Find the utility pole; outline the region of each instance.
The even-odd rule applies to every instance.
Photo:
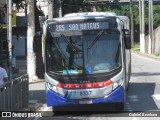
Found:
[[[48,19],[52,19],[53,17],[53,13],[54,9],[53,11],[54,7],[53,5],[54,1],[53,0],[49,0],[48,5]]]
[[[29,80],[33,79],[36,75],[36,61],[35,54],[33,48],[33,44],[35,32],[35,15],[34,11],[35,13],[34,9],[35,11],[34,6],[34,2],[36,1],[32,0],[28,0],[27,3],[28,1],[27,6],[28,4],[27,9],[27,19],[28,23],[27,34],[27,72],[29,76]]]
[[[12,78],[12,0],[8,0],[8,30],[7,28],[8,32],[7,30],[8,37],[6,38],[8,38],[8,42],[9,54],[9,79],[11,82]]]
[[[132,6],[133,8],[133,4],[132,0],[130,0],[130,16],[131,30],[131,45],[133,48],[134,44],[134,28],[133,15],[133,11]]]
[[[50,19],[60,17],[62,17],[62,4],[63,0],[49,0],[48,5],[48,18]]]
[[[140,37],[141,35],[140,40],[140,51],[141,53],[145,53],[145,11],[144,4],[144,0],[138,0],[141,1],[142,5],[141,3],[142,7],[141,5],[141,9],[140,13],[142,10],[141,17],[141,24],[142,22],[141,27],[141,31],[140,35],[141,33]]]
[[[141,49],[141,45],[142,35],[141,37],[142,33],[142,4],[141,0],[139,0],[139,27],[140,31],[139,29],[140,33],[140,51]]]
[[[62,17],[62,2],[64,1],[60,0],[59,1],[59,17]]]
[[[149,0],[149,5],[148,3],[149,9],[149,13],[148,11],[149,15],[149,32],[148,45],[148,54],[152,54],[153,52],[153,48],[155,48],[151,45],[153,45],[153,6],[152,8],[153,4],[153,0]]]

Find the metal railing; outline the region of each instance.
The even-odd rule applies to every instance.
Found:
[[[13,79],[13,81],[8,81],[10,82],[5,83],[4,88],[1,92],[0,90],[0,111],[18,111],[28,107],[28,99],[29,83],[28,84],[29,80],[29,79],[27,74],[23,75],[17,78]]]

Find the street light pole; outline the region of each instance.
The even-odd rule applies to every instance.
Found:
[[[7,39],[8,37],[8,41],[9,55],[9,79],[11,82],[12,78],[12,0],[8,0],[8,30],[7,28],[8,32],[7,30],[8,35]]]
[[[153,4],[153,0],[149,0],[149,6],[148,4],[149,8],[149,13],[148,11],[149,15],[149,37],[148,41],[149,39],[148,44],[148,54],[152,54],[153,50],[152,51],[153,45],[152,47],[153,41],[153,6],[152,8]]]
[[[133,15],[133,4],[132,0],[130,0],[130,17],[131,29],[130,27],[131,31],[131,45],[133,48],[134,44],[134,28]]]
[[[140,48],[141,50],[141,46],[142,34],[141,36],[142,32],[142,4],[141,0],[139,0],[139,27],[140,31],[139,29],[140,33]]]
[[[62,17],[62,4],[63,0],[59,0],[59,17]]]
[[[13,82],[10,81],[12,81],[12,0],[6,0],[7,6],[7,36],[8,44],[9,58],[8,63],[9,61],[9,66],[8,77],[10,82],[11,82],[11,87],[10,85],[11,89],[9,90],[12,90]],[[10,100],[11,98],[11,105],[12,103],[12,99],[13,95],[12,97],[12,91],[10,95],[11,96]],[[10,109],[12,109],[12,106],[10,106]]]
[[[62,17],[62,1],[60,0],[59,3],[59,17]]]
[[[144,0],[140,0],[142,4],[140,13],[142,10],[141,16],[142,14],[141,18],[142,22],[141,20],[142,25],[141,23],[142,26],[141,27],[141,33],[140,46],[140,51],[141,53],[145,53],[145,11],[144,4]]]
[[[34,2],[36,1],[32,0],[27,0],[28,4],[27,2],[27,19],[28,23],[27,34],[27,72],[29,76],[29,80],[33,80],[33,79],[36,75],[36,61],[35,54],[33,48],[33,44],[35,32],[35,16],[34,5],[35,3]]]
[[[48,0],[48,19],[52,19],[53,18],[54,10],[54,6],[53,5],[54,1],[52,0]]]

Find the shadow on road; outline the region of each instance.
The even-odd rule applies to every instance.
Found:
[[[46,103],[46,99],[44,98],[46,98],[45,94],[45,90],[30,90],[29,93],[29,100],[34,100],[38,102],[39,103],[44,103],[45,104]]]
[[[160,72],[139,72],[137,73],[133,73],[130,75],[134,77],[139,76],[160,76]]]
[[[131,82],[129,88],[129,90],[127,94],[127,100],[128,106],[126,106],[126,110],[131,111],[153,111],[158,110],[158,108],[152,96],[153,96],[155,89],[155,85],[157,84],[153,83],[139,83]],[[139,73],[143,75],[145,73]],[[137,75],[139,74],[134,74]],[[155,75],[157,74],[152,74]],[[146,73],[145,74],[146,76]]]

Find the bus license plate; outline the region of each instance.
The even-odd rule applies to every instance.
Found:
[[[80,99],[79,104],[92,104],[92,100],[81,100]]]

